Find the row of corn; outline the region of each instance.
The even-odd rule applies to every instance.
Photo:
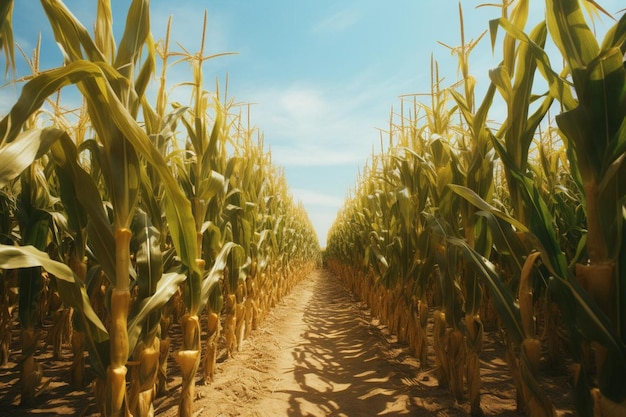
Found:
[[[195,380],[201,366],[204,381],[213,379],[220,340],[231,355],[276,302],[314,266],[319,254],[317,238],[302,206],[294,204],[282,171],[274,166],[258,132],[251,129],[226,93],[206,91],[203,77],[204,43],[196,54],[170,51],[170,27],[164,40],[157,42],[150,35],[149,0],[132,0],[121,41],[114,40],[111,1],[99,0],[93,37],[60,0],[40,1],[66,62],[59,68],[40,70],[37,49],[28,62],[33,74],[22,81],[21,94],[9,113],[0,120],[0,278],[0,359],[4,365],[11,355],[19,354],[21,404],[33,405],[46,377],[37,358],[42,345],[51,346],[58,357],[65,342],[71,345],[73,360],[69,374],[76,389],[86,388],[86,358],[94,376],[95,401],[102,416],[154,415],[154,398],[166,391],[168,357],[174,355],[183,381],[178,414],[191,417]],[[189,105],[169,100],[165,69],[181,61],[192,66],[192,81],[177,87],[189,91]],[[0,35],[8,66],[14,64],[11,18],[13,1],[2,2]],[[75,85],[83,100],[79,109],[64,109],[60,91]],[[170,353],[170,328],[177,320],[181,330],[180,350]],[[11,352],[11,328],[18,317],[21,352]],[[53,321],[44,344],[41,328],[42,321]],[[206,328],[202,330],[200,316],[206,315]],[[158,76],[158,86],[150,88]]]
[[[500,48],[501,64],[489,71],[489,83],[481,100],[475,95],[476,80],[469,71],[469,56],[479,40],[466,41],[460,5],[461,45],[450,49],[457,58],[461,80],[447,89],[442,86],[436,61],[431,64],[431,94],[402,98],[399,112],[390,118],[388,146],[372,156],[329,233],[325,261],[414,352],[424,367],[433,348],[438,381],[460,401],[469,400],[472,416],[482,416],[480,358],[485,324],[501,327],[506,360],[516,388],[518,409],[533,417],[556,415],[555,407],[542,386],[542,370],[551,365],[571,375],[573,404],[580,416],[626,416],[626,46],[626,15],[624,11],[600,41],[589,27],[585,9],[605,13],[597,2],[570,0],[546,0],[545,20],[528,29],[529,0],[503,1],[501,16],[488,24],[493,49]],[[506,119],[491,121],[488,116],[501,106],[506,108]],[[549,41],[554,43],[561,55],[549,57],[544,48]],[[429,319],[432,323],[432,338],[427,337]]]

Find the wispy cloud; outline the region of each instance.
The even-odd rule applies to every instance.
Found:
[[[308,207],[323,207],[336,209],[344,203],[344,199],[333,195],[318,192],[313,190],[298,188],[291,188],[292,195],[294,196],[294,199],[299,200]]]
[[[390,76],[387,82],[374,83],[367,74],[355,74],[351,83],[343,84],[333,83],[317,84],[312,82],[293,84],[289,86],[269,86],[253,91],[247,90],[247,98],[257,103],[252,110],[252,121],[264,132],[267,145],[271,147],[273,160],[281,166],[311,166],[352,165],[361,166],[372,151],[372,145],[377,146],[379,142],[379,134],[376,128],[386,126],[386,117],[393,103],[393,94],[406,91],[406,78],[399,81]]]
[[[299,201],[303,203],[307,211],[309,218],[318,234],[318,238],[321,246],[326,246],[326,234],[332,225],[336,217],[340,207],[344,204],[345,200],[343,198],[309,189],[297,188],[290,188],[294,201]]]
[[[359,20],[359,12],[355,9],[343,9],[332,14],[326,17],[314,25],[313,29],[313,33],[335,33],[346,29],[354,25]]]

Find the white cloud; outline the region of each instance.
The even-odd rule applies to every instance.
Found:
[[[320,147],[306,146],[292,146],[276,145],[270,147],[273,160],[280,166],[304,166],[311,167],[316,166],[323,167],[340,165],[355,164],[361,165],[364,161],[360,152],[355,152],[348,149],[325,149]]]
[[[305,121],[308,119],[316,119],[323,116],[326,104],[321,96],[321,92],[311,89],[303,89],[293,88],[286,91],[279,96],[280,106],[285,112],[289,119],[296,121]]]
[[[333,83],[316,84],[311,82],[302,82],[286,86],[269,86],[256,90],[247,90],[245,99],[253,101],[256,105],[252,109],[252,122],[264,132],[267,145],[271,148],[273,159],[277,164],[283,166],[304,165],[308,166],[353,165],[361,166],[371,153],[373,145],[379,147],[379,133],[376,128],[386,126],[389,111],[394,102],[394,95],[406,91],[406,87],[411,81],[404,78],[396,80],[391,77],[385,82],[373,82],[369,74],[355,74],[350,83],[340,85]]]
[[[337,209],[344,204],[344,198],[339,198],[333,195],[318,192],[314,190],[297,188],[291,188],[291,193],[296,201],[300,200],[305,205],[308,207],[321,207]]]
[[[334,222],[337,215],[338,210],[316,210],[306,207],[309,218],[311,222],[317,233],[319,242],[322,247],[326,246],[327,235],[328,231]]]
[[[344,30],[354,25],[359,20],[359,13],[354,9],[345,9],[336,12],[320,21],[313,27],[313,33],[332,33]]]

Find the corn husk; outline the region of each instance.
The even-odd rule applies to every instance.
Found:
[[[200,361],[200,325],[198,316],[194,315],[186,314],[182,318],[181,323],[183,342],[183,350],[177,352],[175,356],[176,361],[181,370],[182,381],[181,398],[179,406],[179,417],[192,417],[192,405],[194,397],[195,387],[195,377]]]
[[[463,335],[461,331],[457,329],[448,329],[447,344],[447,360],[449,364],[449,372],[450,382],[449,380],[450,389],[458,402],[462,402],[464,399],[464,380],[466,352],[466,347]]]
[[[448,343],[448,334],[446,331],[446,326],[445,313],[436,310],[433,316],[434,320],[433,337],[433,348],[435,352],[436,364],[436,375],[439,387],[448,387],[450,382],[450,370],[446,355],[446,347]]]
[[[466,315],[465,320],[468,332],[467,341],[466,374],[471,410],[471,415],[474,417],[482,416],[484,414],[480,404],[480,390],[482,385],[482,381],[480,373],[480,363],[479,354],[481,350],[483,337],[482,330],[482,324],[479,316]]]
[[[85,334],[82,332],[74,330],[72,336],[71,343],[73,355],[73,360],[70,369],[70,383],[76,388],[80,388],[84,386],[84,382],[85,360],[84,356]]]
[[[626,401],[620,403],[616,403],[604,396],[602,394],[598,388],[591,389],[591,395],[593,399],[594,403],[593,417],[626,417]]]
[[[214,379],[217,355],[217,344],[220,333],[220,326],[218,313],[213,312],[209,312],[207,322],[207,337],[203,367],[203,381],[206,385]]]
[[[147,348],[143,342],[138,343],[134,351],[133,359],[136,365],[131,371],[131,384],[129,390],[129,399],[130,409],[135,417],[153,417],[154,413],[153,403],[156,393],[157,376],[159,367],[160,346],[160,342],[158,338],[154,338],[152,346]]]
[[[244,303],[237,303],[235,307],[236,325],[236,335],[237,339],[236,346],[237,351],[241,351],[245,334],[246,324],[245,315],[246,317],[246,307]]]
[[[192,417],[192,407],[195,391],[195,375],[199,365],[200,355],[200,350],[183,350],[177,352],[175,356],[176,361],[181,370],[182,381],[181,398],[179,406],[179,417]]]
[[[541,356],[541,347],[540,340],[529,338],[523,341],[520,347],[519,369],[521,377],[521,389],[526,413],[530,417],[556,417],[556,412],[554,407],[549,399],[539,385],[536,379],[537,369],[539,365],[539,360]]]
[[[105,415],[108,417],[126,417],[130,416],[126,399],[126,379],[127,369],[125,366],[113,367],[111,364],[107,369],[105,405]]]
[[[32,403],[32,402],[41,383],[43,375],[41,366],[36,360],[34,356],[39,338],[39,332],[31,328],[22,330],[21,334],[22,356],[20,360],[21,364],[20,372],[21,394],[20,404],[25,405]]]

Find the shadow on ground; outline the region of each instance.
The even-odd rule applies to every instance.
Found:
[[[303,334],[304,342],[293,349],[294,365],[294,376],[301,390],[290,392],[289,416],[319,415],[342,416],[411,415],[433,415],[432,404],[427,410],[423,406],[422,396],[425,388],[429,389],[429,401],[435,400],[448,416],[454,405],[450,403],[449,395],[443,390],[421,384],[418,379],[419,371],[415,360],[410,364],[402,361],[402,356],[408,356],[405,349],[400,354],[385,342],[385,338],[378,327],[372,326],[366,307],[356,302],[344,288],[326,272],[320,272],[324,275],[318,282],[312,298],[304,310],[303,320],[306,326]],[[427,380],[432,384],[431,378],[426,376]]]

